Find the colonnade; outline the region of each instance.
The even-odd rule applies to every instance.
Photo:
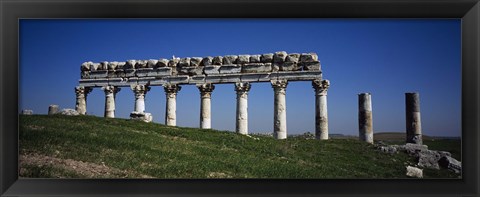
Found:
[[[327,97],[327,91],[330,85],[329,80],[313,80],[312,83],[315,93],[315,128],[316,138],[322,140],[328,139]],[[288,84],[288,80],[270,80],[274,93],[274,137],[277,139],[283,139],[287,138],[286,103],[286,89]],[[248,82],[235,82],[236,100],[236,133],[248,135],[248,93],[252,85]],[[200,128],[207,129],[211,129],[211,96],[215,88],[214,84],[208,83],[197,84],[200,94],[201,101],[200,112]],[[166,107],[165,124],[169,126],[176,126],[176,97],[181,88],[179,84],[165,84],[163,85],[166,96]],[[120,87],[112,86],[105,86],[101,88],[105,93],[105,112],[104,117],[111,118],[115,118],[115,100],[116,94],[120,91]],[[145,96],[150,89],[150,85],[133,85],[129,88],[135,93],[135,104],[134,113],[145,113]],[[92,91],[92,87],[77,86],[75,89],[76,97],[76,109],[81,115],[86,115],[86,99],[88,94]]]

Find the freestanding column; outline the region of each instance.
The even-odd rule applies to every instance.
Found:
[[[180,86],[176,84],[166,84],[165,83],[164,88],[166,94],[166,98],[167,102],[166,103],[166,107],[165,124],[168,126],[176,126],[176,97],[177,93],[181,90]]]
[[[419,93],[405,93],[406,105],[406,142],[408,143],[423,144],[422,138],[421,123],[420,108],[420,104]]]
[[[142,113],[145,112],[145,96],[147,92],[151,89],[148,85],[131,85],[131,88],[135,95],[135,105],[134,112],[138,112]]]
[[[120,90],[120,88],[113,86],[104,86],[106,87],[102,87],[102,89],[105,93],[106,98],[105,101],[105,108],[104,117],[109,118],[114,118],[115,116],[115,99],[116,95]]]
[[[240,82],[235,84],[235,88],[237,95],[236,119],[236,131],[237,133],[247,135],[248,133],[248,91],[249,91],[251,87],[250,83],[246,82]]]
[[[372,113],[371,94],[369,93],[362,93],[358,95],[358,101],[359,109],[358,113],[359,131],[359,140],[364,141],[369,143],[373,143],[373,124]]]
[[[271,82],[272,86],[274,89],[274,137],[277,139],[286,139],[287,137],[287,132],[286,111],[286,102],[285,98],[286,94],[286,88],[288,83],[287,80],[272,80]]]
[[[213,84],[207,83],[205,84],[198,84],[197,86],[200,91],[201,97],[200,118],[200,128],[205,129],[210,129],[211,127],[211,95],[214,89],[215,88]]]
[[[76,88],[75,86],[76,100],[76,106],[75,108],[78,113],[82,115],[85,115],[86,113],[86,100],[88,93],[92,92],[92,88],[88,87],[81,86],[77,86]]]
[[[327,140],[329,136],[328,135],[328,124],[327,101],[327,92],[330,85],[330,84],[329,80],[313,80],[312,85],[315,90],[315,131],[316,139],[325,140]]]

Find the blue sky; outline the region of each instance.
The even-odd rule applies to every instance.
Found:
[[[74,87],[78,85],[81,63],[88,61],[125,61],[131,59],[152,59],[182,57],[272,53],[278,51],[292,53],[316,52],[322,65],[323,77],[332,83],[328,93],[329,132],[358,136],[358,94],[364,92],[372,93],[374,132],[405,132],[405,92],[419,92],[421,101],[422,129],[424,134],[440,136],[461,136],[461,21],[457,19],[263,19],[185,19],[65,20],[54,20],[22,19],[20,23],[20,75],[19,110],[32,109],[34,113],[47,114],[49,104],[58,104],[62,108],[75,108]],[[314,91],[310,82],[290,82],[287,88],[287,122],[288,134],[314,132]],[[264,133],[273,131],[273,89],[269,83],[254,83],[249,93],[249,132]],[[235,131],[235,119],[236,95],[232,84],[217,84],[212,96],[212,128],[222,130]],[[194,85],[184,85],[177,98],[177,126],[199,127],[200,93]],[[165,108],[165,95],[162,87],[154,85],[146,97],[146,111],[153,114],[155,122],[164,124]],[[125,86],[116,96],[116,117],[127,118],[134,107],[134,93]],[[92,115],[103,116],[105,97],[102,89],[96,88],[88,95],[87,112]]]

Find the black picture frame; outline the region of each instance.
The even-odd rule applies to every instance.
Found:
[[[239,1],[231,0],[207,0],[197,1],[187,0],[173,1],[127,0],[123,1],[93,0],[69,0],[65,1],[51,0],[30,1],[26,0],[0,0],[1,65],[0,72],[0,196],[80,196],[84,195],[101,196],[212,195],[224,195],[247,196],[251,195],[270,196],[296,196],[300,195],[327,196],[479,196],[479,124],[479,120],[480,17],[480,4],[478,0],[336,0],[306,0],[300,1],[260,0],[256,1],[248,0]],[[24,18],[279,18],[461,18],[462,22],[462,154],[463,171],[462,179],[443,179],[433,180],[403,179],[399,180],[355,179],[284,180],[280,179],[263,180],[259,179],[238,180],[232,179],[208,179],[196,180],[178,179],[172,180],[148,179],[18,179],[18,98],[19,54],[18,45],[19,19]]]

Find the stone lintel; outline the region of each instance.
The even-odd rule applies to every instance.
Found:
[[[201,83],[206,83],[219,84],[226,83],[249,82],[269,82],[272,80],[304,81],[322,80],[322,71],[278,71],[280,72],[268,73],[245,73],[223,74],[215,74],[196,76],[181,75],[160,77],[161,76],[141,77],[110,78],[94,79],[79,79],[79,86],[92,87],[101,87],[106,85],[110,85],[122,87],[128,87],[132,84],[145,84],[150,83],[151,86],[161,86],[167,83],[172,83],[182,85],[193,85]]]

